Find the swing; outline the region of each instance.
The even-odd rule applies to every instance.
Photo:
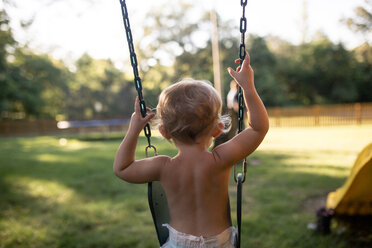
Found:
[[[156,181],[148,183],[148,200],[160,247],[167,241],[169,234],[168,229],[162,226],[162,224],[169,223],[170,219],[168,205],[165,193],[159,181]],[[144,118],[146,115],[146,105],[143,98],[141,78],[139,77],[137,59],[134,48],[132,34],[130,26],[129,17],[125,0],[120,0],[123,19],[130,55],[130,60],[133,70],[135,87],[137,91],[140,105],[141,114]],[[234,167],[234,179],[237,185],[237,227],[238,231],[237,240],[237,248],[240,248],[241,238],[241,217],[242,195],[242,184],[245,182],[247,165],[245,158],[242,165],[242,172],[236,174],[236,164]],[[245,15],[245,10],[248,0],[240,0],[243,12],[240,22],[241,43],[239,49],[239,58],[241,59],[240,66],[241,66],[245,57],[245,39],[246,25],[247,23]],[[239,86],[238,97],[239,106],[238,119],[238,134],[243,130],[244,103],[242,90]],[[157,150],[151,143],[151,130],[148,122],[144,128],[144,132],[148,142],[148,145],[145,150],[146,156],[148,158],[148,150],[152,148],[155,157],[157,154]],[[230,210],[230,202],[228,206]]]

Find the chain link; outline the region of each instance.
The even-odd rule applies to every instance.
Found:
[[[239,49],[240,67],[241,67],[246,55],[245,39],[245,35],[247,28],[247,20],[245,16],[245,8],[248,2],[248,0],[241,0],[242,12],[242,16],[240,19],[240,27],[241,39]],[[244,114],[245,105],[244,102],[243,93],[241,88],[239,85],[238,90],[238,103],[239,107],[238,112],[238,132],[239,134],[242,130],[243,132]],[[246,157],[243,162],[242,169],[243,173],[242,182],[244,182],[246,177],[246,170],[247,166]],[[235,170],[236,170],[234,165],[234,177],[236,183],[237,181],[237,176]]]
[[[246,53],[245,52],[246,48],[245,47],[245,34],[247,27],[247,21],[245,15],[245,8],[247,4],[248,0],[241,0],[241,4],[243,11],[242,17],[241,17],[240,21],[240,25],[241,41],[239,51],[239,58],[241,59],[240,64],[241,67],[245,57]],[[238,114],[238,133],[239,133],[243,130],[244,112],[244,107],[243,93],[241,87],[239,87],[238,96],[239,109]]]
[[[142,86],[141,79],[138,72],[138,62],[133,43],[133,38],[130,26],[129,17],[125,0],[120,0],[124,26],[126,34],[129,49],[131,66],[133,67],[134,81],[135,87],[138,94],[141,114],[144,118],[146,115],[147,110],[146,108],[146,104],[143,98],[142,90]],[[148,146],[146,149],[146,153],[148,148],[148,147],[153,148],[156,155],[156,151],[155,146],[151,145],[151,132],[150,125],[147,123],[144,128],[144,132],[148,142]]]

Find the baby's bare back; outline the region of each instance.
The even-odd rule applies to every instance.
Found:
[[[216,163],[212,153],[206,151],[191,157],[187,155],[187,159],[181,155],[169,160],[163,171],[161,181],[167,196],[171,220],[170,225],[178,231],[196,236],[202,236],[207,237],[216,235],[222,232],[231,225],[228,203],[228,185],[230,169],[222,169]]]

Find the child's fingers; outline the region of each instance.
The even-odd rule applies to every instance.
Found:
[[[250,56],[247,50],[245,50],[245,58],[242,64],[242,67],[244,67],[248,64],[249,66],[250,62]],[[239,64],[241,63],[241,59],[239,58],[237,59],[235,59],[235,63]],[[239,72],[241,68],[239,67],[241,66],[239,66],[236,71]]]
[[[248,64],[249,66],[250,62],[250,56],[247,50],[245,52],[245,57],[244,62],[245,60]]]
[[[134,106],[135,112],[138,112],[136,113],[140,112],[139,97],[137,96],[135,100],[135,102]]]
[[[244,68],[248,67],[250,64],[250,58],[247,52],[246,55],[246,56],[243,62],[241,67]]]
[[[155,117],[155,114],[153,113],[148,113],[144,118],[144,119],[146,123],[150,121],[151,119]]]
[[[236,79],[237,75],[238,77],[238,72],[234,71],[230,66],[228,69],[228,71],[229,73],[232,78]]]

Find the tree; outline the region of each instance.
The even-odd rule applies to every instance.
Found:
[[[371,34],[372,28],[372,0],[365,0],[366,6],[359,6],[354,9],[354,13],[355,15],[354,17],[350,17],[342,20],[352,31],[362,33],[366,35]]]
[[[4,112],[11,108],[10,100],[12,93],[12,87],[9,81],[8,72],[7,60],[9,53],[9,47],[13,47],[15,45],[15,41],[13,38],[12,32],[9,26],[9,18],[5,10],[0,10],[0,111],[1,117],[4,113]]]
[[[280,68],[281,81],[286,84],[291,101],[296,104],[307,105],[313,104],[336,103],[352,102],[358,100],[358,94],[355,82],[356,69],[355,66],[356,61],[352,53],[346,50],[342,44],[333,44],[326,36],[321,36],[316,40],[296,46],[292,46],[293,54],[285,59],[285,65],[282,61]]]
[[[9,18],[5,10],[0,10],[0,73],[5,71],[6,66],[6,62],[8,54],[8,51],[10,47],[14,47],[15,43],[11,29],[9,25]]]
[[[115,67],[111,60],[95,60],[87,54],[83,54],[76,62],[76,71],[73,78],[69,83],[68,112],[68,118],[73,119],[100,118],[126,115],[128,116],[133,112],[134,92],[134,86],[128,84],[128,80],[124,80],[124,75]]]
[[[273,53],[269,49],[264,38],[257,36],[250,35],[248,43],[248,51],[250,51],[251,63],[253,68],[255,72],[255,84],[260,96],[267,106],[273,106],[284,105],[286,102],[287,94],[284,86],[278,79],[276,75],[277,59]]]
[[[213,70],[211,40],[211,27],[209,13],[208,11],[203,12],[199,17],[195,16],[195,7],[184,2],[177,4],[162,6],[158,9],[152,9],[147,16],[145,21],[144,32],[145,36],[138,45],[137,54],[139,57],[143,78],[145,95],[152,105],[156,104],[158,95],[163,88],[184,78],[189,78],[204,79],[213,82]],[[223,22],[217,16],[219,25],[219,36],[220,58],[223,69],[229,66],[234,66],[234,60],[238,57],[239,43],[238,26],[230,21]],[[231,78],[227,71],[222,69],[222,83],[225,85],[223,95],[227,94],[228,88]],[[155,85],[159,88],[152,87]]]
[[[9,99],[12,103],[13,106],[11,111],[18,112],[24,112],[28,118],[32,117],[41,118],[54,118],[59,114],[66,114],[65,102],[67,90],[67,82],[69,75],[68,71],[64,65],[60,62],[52,60],[48,55],[37,55],[24,49],[17,48],[15,55],[15,59],[14,62],[8,65],[9,69],[8,75],[9,77],[9,84],[12,85],[12,92]]]
[[[102,89],[94,92],[95,101],[101,103],[102,109],[99,113],[95,107],[96,116],[104,118],[119,116],[124,116],[128,117],[133,113],[134,93],[135,92],[134,85],[130,81],[124,78],[124,74],[117,69],[114,65],[111,60],[98,61],[104,66],[104,72],[100,75],[99,79]]]
[[[9,19],[5,11],[1,9],[0,14],[0,110],[3,118],[11,118],[14,114],[28,118],[39,118],[43,117],[50,118],[54,118],[58,114],[63,114],[65,110],[65,97],[67,90],[68,71],[61,61],[55,61],[47,55],[37,55],[25,48],[17,47],[17,42],[13,39],[11,27],[9,27]]]
[[[143,62],[147,62],[148,59],[155,60],[160,63],[169,65],[171,61],[173,61],[176,56],[186,52],[194,52],[197,50],[198,46],[195,39],[195,32],[200,32],[200,29],[206,21],[195,18],[192,12],[196,9],[190,4],[181,1],[176,4],[165,4],[151,10],[146,17],[145,24],[143,28],[144,32],[144,37],[138,44],[139,49],[146,51],[146,54],[142,54]],[[194,18],[190,18],[192,15]]]
[[[206,53],[205,48],[209,39],[205,39],[205,23],[209,24],[209,18],[203,15],[196,19],[193,12],[196,8],[191,5],[182,1],[180,3],[164,5],[150,11],[146,17],[143,28],[144,32],[144,38],[137,42],[136,48],[142,79],[144,95],[148,105],[152,107],[156,107],[158,96],[163,88],[185,77],[195,77],[211,80],[213,74],[211,70],[212,66],[209,56],[204,56]],[[200,39],[201,33],[203,38]]]
[[[364,102],[368,101],[372,101],[372,96],[367,89],[372,89],[372,50],[370,42],[368,36],[371,36],[372,32],[372,0],[365,0],[365,6],[359,6],[354,9],[354,16],[341,20],[343,22],[348,26],[351,31],[358,33],[362,33],[366,38],[366,42],[354,49],[354,54],[357,61],[355,66],[356,68],[356,85],[358,93],[358,100]]]
[[[356,68],[355,83],[357,88],[358,94],[358,101],[363,102],[372,102],[372,95],[368,89],[372,89],[372,46],[366,42],[353,50],[356,60],[355,66]]]

